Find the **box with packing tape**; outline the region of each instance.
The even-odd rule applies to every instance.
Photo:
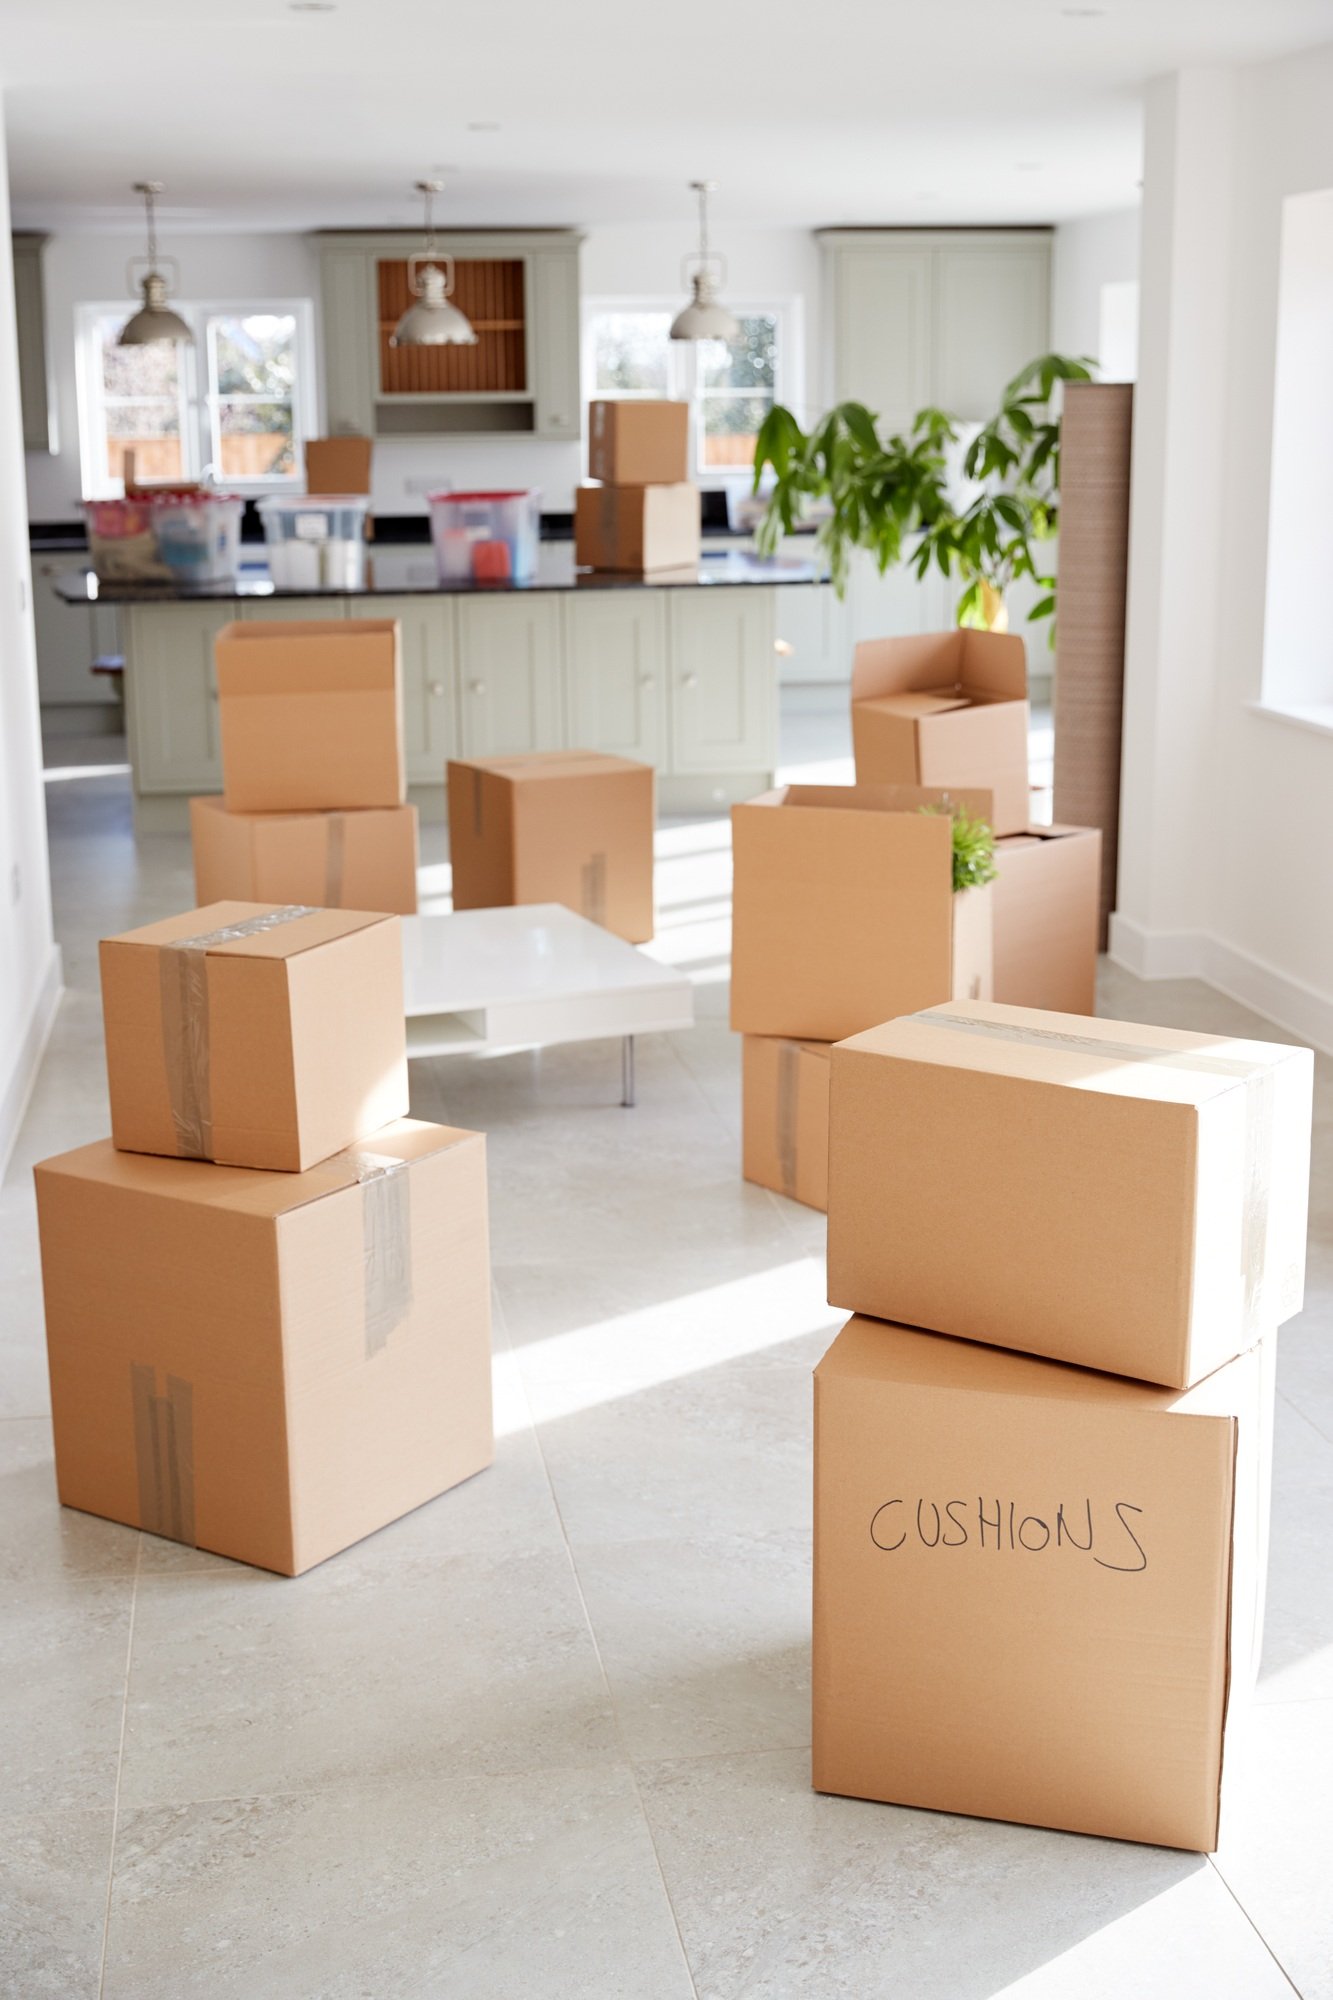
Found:
[[[589,477],[612,486],[676,485],[689,479],[687,402],[655,399],[598,399],[589,404]]]
[[[993,887],[994,943],[994,999],[998,1002],[1068,1013],[1095,1013],[1101,855],[1100,830],[1065,825],[1031,826],[1023,833],[996,840],[994,853],[997,875]]]
[[[492,1457],[485,1139],[482,1135],[403,1120],[298,1176],[119,1152],[105,1141],[42,1163],[35,1169],[59,1496],[64,1504],[282,1574],[297,1575],[480,1470]]]
[[[956,788],[986,787],[994,794],[991,828],[998,836],[1026,829],[1030,818],[1026,651],[1021,637],[960,628],[946,633],[862,641],[854,649],[852,685],[852,727],[857,784],[897,783]]]
[[[1257,1670],[1267,1541],[1273,1338],[1182,1393],[859,1318],[849,1321],[815,1371],[815,1521],[813,1783],[820,1791],[1203,1851],[1216,1846],[1227,1725],[1242,1707]]]
[[[406,796],[399,630],[397,620],[358,619],[231,623],[217,633],[215,653],[224,795],[228,810],[271,812],[399,806]]]
[[[989,997],[992,989],[991,886],[953,892],[952,806],[989,822],[990,794],[899,786],[788,786],[733,808],[733,929],[731,1027],[746,1034],[833,1041],[900,1014],[956,997]]]
[[[635,944],[652,939],[654,928],[654,772],[652,766],[610,754],[576,749],[448,762],[447,785],[454,908],[463,909],[557,902]]]
[[[575,563],[580,567],[613,572],[640,573],[698,566],[702,552],[701,501],[698,489],[690,483],[644,486],[579,486],[575,498]]]
[[[223,901],[100,942],[102,997],[114,1145],[127,1150],[259,1168],[300,1172],[408,1111],[401,922],[393,915],[287,906],[278,908]]]
[[[827,1209],[828,1116],[830,1043],[748,1035],[742,1039],[742,1178],[822,1211]]]
[[[841,1043],[831,1056],[828,1281],[833,1306],[1180,1388],[1210,1373],[1302,1309],[1314,1062],[1309,1049],[983,1003],[948,1005],[889,1022]]]
[[[220,798],[209,796],[189,801],[196,895],[200,906],[227,899],[276,904],[294,903],[409,915],[417,909],[418,816],[415,806],[283,814],[230,812]]]

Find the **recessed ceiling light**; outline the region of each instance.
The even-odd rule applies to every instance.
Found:
[[[1084,19],[1104,18],[1108,10],[1098,6],[1089,6],[1076,5],[1061,7],[1061,15],[1067,18]]]
[[[469,121],[467,128],[470,132],[483,133],[492,133],[500,131],[501,127],[498,121]]]
[[[289,11],[314,14],[331,13],[336,11],[337,0],[287,0]]]
[[[1015,171],[1026,173],[1039,172],[1043,170],[1042,163],[1031,161],[1018,161],[1016,165]]]
[[[939,198],[938,192],[934,190],[921,190],[916,192],[915,199],[922,201],[933,201]]]

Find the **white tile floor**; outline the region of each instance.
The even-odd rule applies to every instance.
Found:
[[[413,1108],[491,1134],[500,1445],[493,1470],[300,1580],[281,1580],[58,1509],[53,1492],[30,1164],[106,1131],[95,937],[193,902],[185,839],[130,840],[124,779],[113,775],[51,783],[52,864],[69,990],[0,1203],[0,1578],[0,1993],[22,2000],[686,2000],[1069,2000],[1333,1999],[1333,1562],[1333,1079],[1321,1064],[1310,1310],[1283,1333],[1273,1570],[1266,1664],[1247,1755],[1234,1763],[1225,1846],[1213,1859],[814,1796],[808,1788],[809,1370],[839,1320],[823,1303],[821,1218],[739,1181],[737,1045],[725,1027],[729,870],[725,822],[691,821],[662,829],[660,951],[699,978],[697,1027],[641,1046],[639,1109],[621,1111],[614,1046],[416,1068]],[[1103,1011],[1221,1030],[1266,1031],[1234,1004],[1197,985],[1142,986],[1107,967]],[[841,708],[791,699],[791,765],[846,776]],[[430,836],[435,890],[447,882],[438,837]]]

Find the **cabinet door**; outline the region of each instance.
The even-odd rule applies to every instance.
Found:
[[[50,380],[44,285],[43,254],[46,236],[33,232],[15,232],[12,238],[15,318],[17,336],[23,445],[25,449],[53,454],[58,447]]]
[[[669,600],[671,752],[669,770],[680,775],[715,772],[773,772],[777,759],[773,590],[760,586],[676,589]]]
[[[851,562],[845,606],[845,627],[848,675],[851,667],[851,650],[861,640],[950,630],[954,625],[956,600],[964,585],[956,579],[944,579],[934,568],[919,583],[910,568],[900,564],[881,576],[873,558],[866,552],[855,552]]]
[[[408,596],[351,600],[351,618],[397,619],[400,623],[406,765],[409,784],[442,785],[446,761],[457,752],[457,650],[454,602],[448,597]]]
[[[32,595],[40,704],[43,708],[79,704],[113,704],[116,697],[105,676],[94,676],[90,671],[106,621],[92,605],[68,603],[56,595],[55,586],[62,576],[87,569],[88,557],[81,553],[37,554],[32,560]]]
[[[563,662],[559,595],[551,593],[516,594],[459,600],[459,623],[460,737],[462,755],[503,755],[563,747]]]
[[[247,600],[230,614],[249,622],[298,622],[342,620],[348,615],[348,599],[331,596],[308,598],[262,598]]]
[[[774,600],[775,642],[779,682],[787,684],[849,680],[851,652],[847,642],[846,605],[838,600],[830,584],[810,586],[794,585],[777,588]]]
[[[330,435],[349,434],[370,435],[372,428],[372,385],[375,379],[376,356],[370,256],[363,251],[328,248],[321,252],[324,366],[328,431]]]
[[[234,606],[196,604],[128,605],[121,614],[126,651],[127,720],[137,791],[150,794],[181,794],[221,790],[221,777],[214,656],[215,636],[231,618]]]
[[[917,411],[931,400],[931,251],[920,249],[879,246],[863,248],[840,248],[833,253],[834,401],[855,400],[865,403],[889,431],[906,428]]]
[[[530,261],[531,328],[530,333],[530,377],[535,397],[535,431],[539,437],[576,441],[581,435],[579,269],[577,248],[538,252]]]
[[[935,298],[936,403],[965,421],[983,421],[993,414],[1004,386],[1022,367],[1049,349],[1049,247],[1044,244],[997,244],[993,247],[969,245],[937,250]]]
[[[568,735],[570,745],[631,757],[658,766],[664,762],[666,743],[666,606],[661,591],[629,589],[571,594],[564,599]]]

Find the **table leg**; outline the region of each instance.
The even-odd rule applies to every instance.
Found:
[[[635,1055],[635,1040],[633,1035],[625,1035],[622,1039],[622,1107],[633,1108],[636,1102]]]

